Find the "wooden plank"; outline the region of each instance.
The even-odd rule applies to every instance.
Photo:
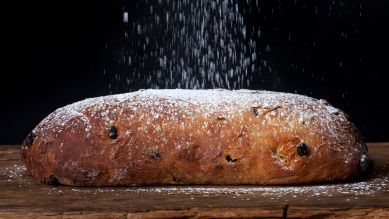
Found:
[[[369,151],[376,164],[374,174],[364,181],[322,185],[298,186],[171,186],[129,187],[102,187],[98,188],[84,187],[53,187],[43,184],[29,176],[20,162],[18,146],[0,146],[0,218],[60,218],[144,218],[199,217],[246,217],[279,218],[286,215],[290,218],[305,217],[318,217],[322,218],[331,217],[347,217],[364,218],[368,217],[383,218],[389,218],[389,143],[369,143]]]

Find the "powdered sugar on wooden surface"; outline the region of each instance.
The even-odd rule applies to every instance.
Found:
[[[279,186],[259,186],[255,185],[239,186],[217,186],[207,185],[201,186],[181,185],[169,186],[163,185],[159,186],[115,187],[73,187],[61,186],[57,187],[49,186],[32,177],[20,161],[18,155],[19,151],[17,147],[6,147],[0,151],[0,183],[3,211],[32,212],[42,208],[41,212],[61,212],[65,211],[80,212],[102,208],[106,211],[138,212],[142,211],[216,208],[221,209],[251,208],[260,209],[274,209],[289,204],[292,209],[314,209],[330,208],[335,210],[340,209],[371,208],[387,208],[389,201],[389,169],[387,143],[380,144],[369,144],[369,150],[376,164],[374,170],[369,178],[365,178],[360,181],[354,182],[313,185]]]
[[[329,197],[347,196],[349,198],[344,201],[357,200],[367,196],[373,196],[379,193],[389,193],[389,177],[387,173],[382,173],[378,170],[374,177],[365,181],[346,183],[341,183],[322,185],[277,186],[185,186],[169,186],[129,187],[98,187],[94,188],[82,187],[52,187],[42,184],[39,189],[48,194],[58,195],[65,194],[77,195],[81,194],[88,195],[97,195],[106,194],[119,197],[123,196],[127,196],[131,194],[135,195],[140,193],[145,194],[152,194],[160,196],[182,195],[195,198],[204,197],[214,197],[223,196],[234,199],[251,199],[261,197],[276,201],[279,200],[304,198],[305,200]],[[29,176],[24,166],[16,164],[2,171],[2,177],[6,178],[7,182],[13,186],[22,187],[28,187],[40,183]]]

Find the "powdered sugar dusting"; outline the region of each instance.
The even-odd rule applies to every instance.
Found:
[[[6,180],[7,183],[10,183],[19,187],[21,187],[25,185],[29,185],[32,183],[28,176],[26,175],[28,175],[26,167],[24,165],[14,164],[12,166],[6,167],[1,171],[0,172],[1,173],[0,176],[4,176]]]
[[[10,182],[14,179],[21,179],[23,175],[23,174],[26,170],[26,167],[22,165],[19,165],[15,164],[11,167],[7,168],[5,168],[6,174],[8,178],[9,183]]]
[[[365,196],[373,196],[378,193],[389,193],[389,179],[387,167],[385,166],[375,170],[370,179],[358,182],[342,183],[322,185],[284,186],[160,186],[156,187],[152,186],[148,187],[100,187],[95,188],[81,187],[56,187],[44,186],[40,182],[33,179],[29,176],[25,167],[19,164],[15,164],[7,167],[0,171],[2,177],[9,183],[13,185],[26,186],[31,186],[34,184],[39,184],[41,189],[47,192],[56,194],[61,193],[83,193],[87,194],[116,193],[123,195],[126,193],[155,193],[159,195],[173,195],[171,194],[210,196],[221,196],[225,195],[235,197],[243,197],[258,196],[267,197],[273,199],[282,199],[288,196],[294,197],[317,198],[328,196],[334,196],[349,195],[357,198],[361,198]]]
[[[219,197],[219,196],[237,199],[241,198],[250,199],[261,197],[272,200],[283,200],[303,199],[307,200],[312,199],[317,200],[323,198],[338,197],[347,196],[355,200],[369,196],[373,196],[379,193],[389,193],[389,180],[388,176],[380,175],[368,181],[349,183],[344,183],[325,185],[288,186],[213,186],[173,186],[145,187],[117,188],[50,188],[46,187],[42,189],[49,193],[62,193],[79,194],[79,193],[92,195],[107,194],[116,194],[119,196],[125,196],[131,194],[152,194],[160,196],[182,195],[187,196],[200,198],[203,197]]]
[[[159,186],[137,187],[59,187],[48,186],[30,177],[26,169],[19,162],[14,161],[6,164],[0,171],[0,180],[4,188],[11,192],[6,192],[5,197],[19,206],[25,206],[41,199],[54,201],[56,207],[68,204],[70,198],[73,207],[74,200],[82,206],[93,200],[97,200],[107,208],[117,209],[117,203],[128,203],[124,206],[145,206],[145,203],[154,203],[159,202],[168,208],[173,208],[185,206],[185,208],[198,207],[254,207],[258,208],[272,204],[283,204],[288,203],[294,207],[305,207],[309,206],[316,207],[343,207],[351,206],[358,207],[375,206],[380,204],[377,200],[387,203],[389,192],[389,182],[388,169],[386,165],[378,167],[370,178],[363,181],[356,182],[321,185],[277,186],[191,186],[187,185],[181,186]],[[25,194],[34,194],[33,196]]]
[[[385,176],[378,177],[369,181],[351,183],[324,185],[297,186],[281,187],[276,187],[272,186],[268,187],[250,187],[246,186],[240,187],[201,187],[197,186],[193,187],[171,187],[149,188],[126,189],[127,192],[151,192],[172,194],[171,193],[187,194],[214,195],[221,195],[246,196],[254,196],[258,195],[266,197],[270,197],[276,199],[288,196],[311,197],[334,196],[343,194],[347,194],[357,196],[373,195],[379,192],[389,192],[389,178]]]
[[[120,107],[128,107],[136,111],[139,106],[154,106],[154,119],[159,117],[162,112],[170,111],[167,107],[158,107],[163,100],[169,107],[178,107],[182,110],[191,109],[190,106],[195,105],[200,112],[204,113],[205,117],[216,112],[220,113],[226,116],[239,112],[248,108],[258,107],[270,110],[281,107],[290,109],[289,114],[294,115],[300,118],[300,123],[308,122],[311,119],[318,119],[328,126],[328,130],[332,133],[332,137],[336,137],[339,135],[332,131],[337,129],[332,127],[346,120],[345,116],[337,109],[320,100],[300,95],[285,93],[265,91],[238,90],[234,91],[220,89],[216,90],[192,90],[169,89],[165,90],[143,90],[136,92],[87,99],[61,108],[57,110],[42,121],[35,130],[49,129],[55,132],[61,132],[63,128],[76,124],[75,117],[84,124],[86,133],[89,133],[92,128],[88,118],[85,114],[87,109],[92,109],[92,114],[100,113],[105,124],[108,125],[112,123],[112,114],[120,114]],[[172,116],[171,120],[175,120]],[[269,112],[273,114],[276,112]]]

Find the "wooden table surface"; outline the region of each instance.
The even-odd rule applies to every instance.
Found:
[[[331,218],[335,217],[344,218],[354,217],[359,218],[389,218],[389,143],[369,143],[369,152],[376,163],[374,173],[371,177],[362,181],[336,184],[301,186],[168,186],[136,187],[102,187],[98,188],[84,187],[53,187],[43,184],[29,176],[20,162],[18,146],[0,146],[0,218],[143,218],[222,217],[289,218]]]

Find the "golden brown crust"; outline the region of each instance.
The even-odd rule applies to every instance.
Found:
[[[164,184],[297,184],[318,183],[348,179],[357,176],[361,170],[361,161],[368,159],[367,149],[355,127],[343,112],[330,106],[327,102],[299,95],[271,92],[242,90],[238,91],[216,90],[145,90],[132,93],[89,99],[60,108],[41,122],[23,144],[21,149],[22,159],[32,175],[47,183],[77,186],[102,186]]]

